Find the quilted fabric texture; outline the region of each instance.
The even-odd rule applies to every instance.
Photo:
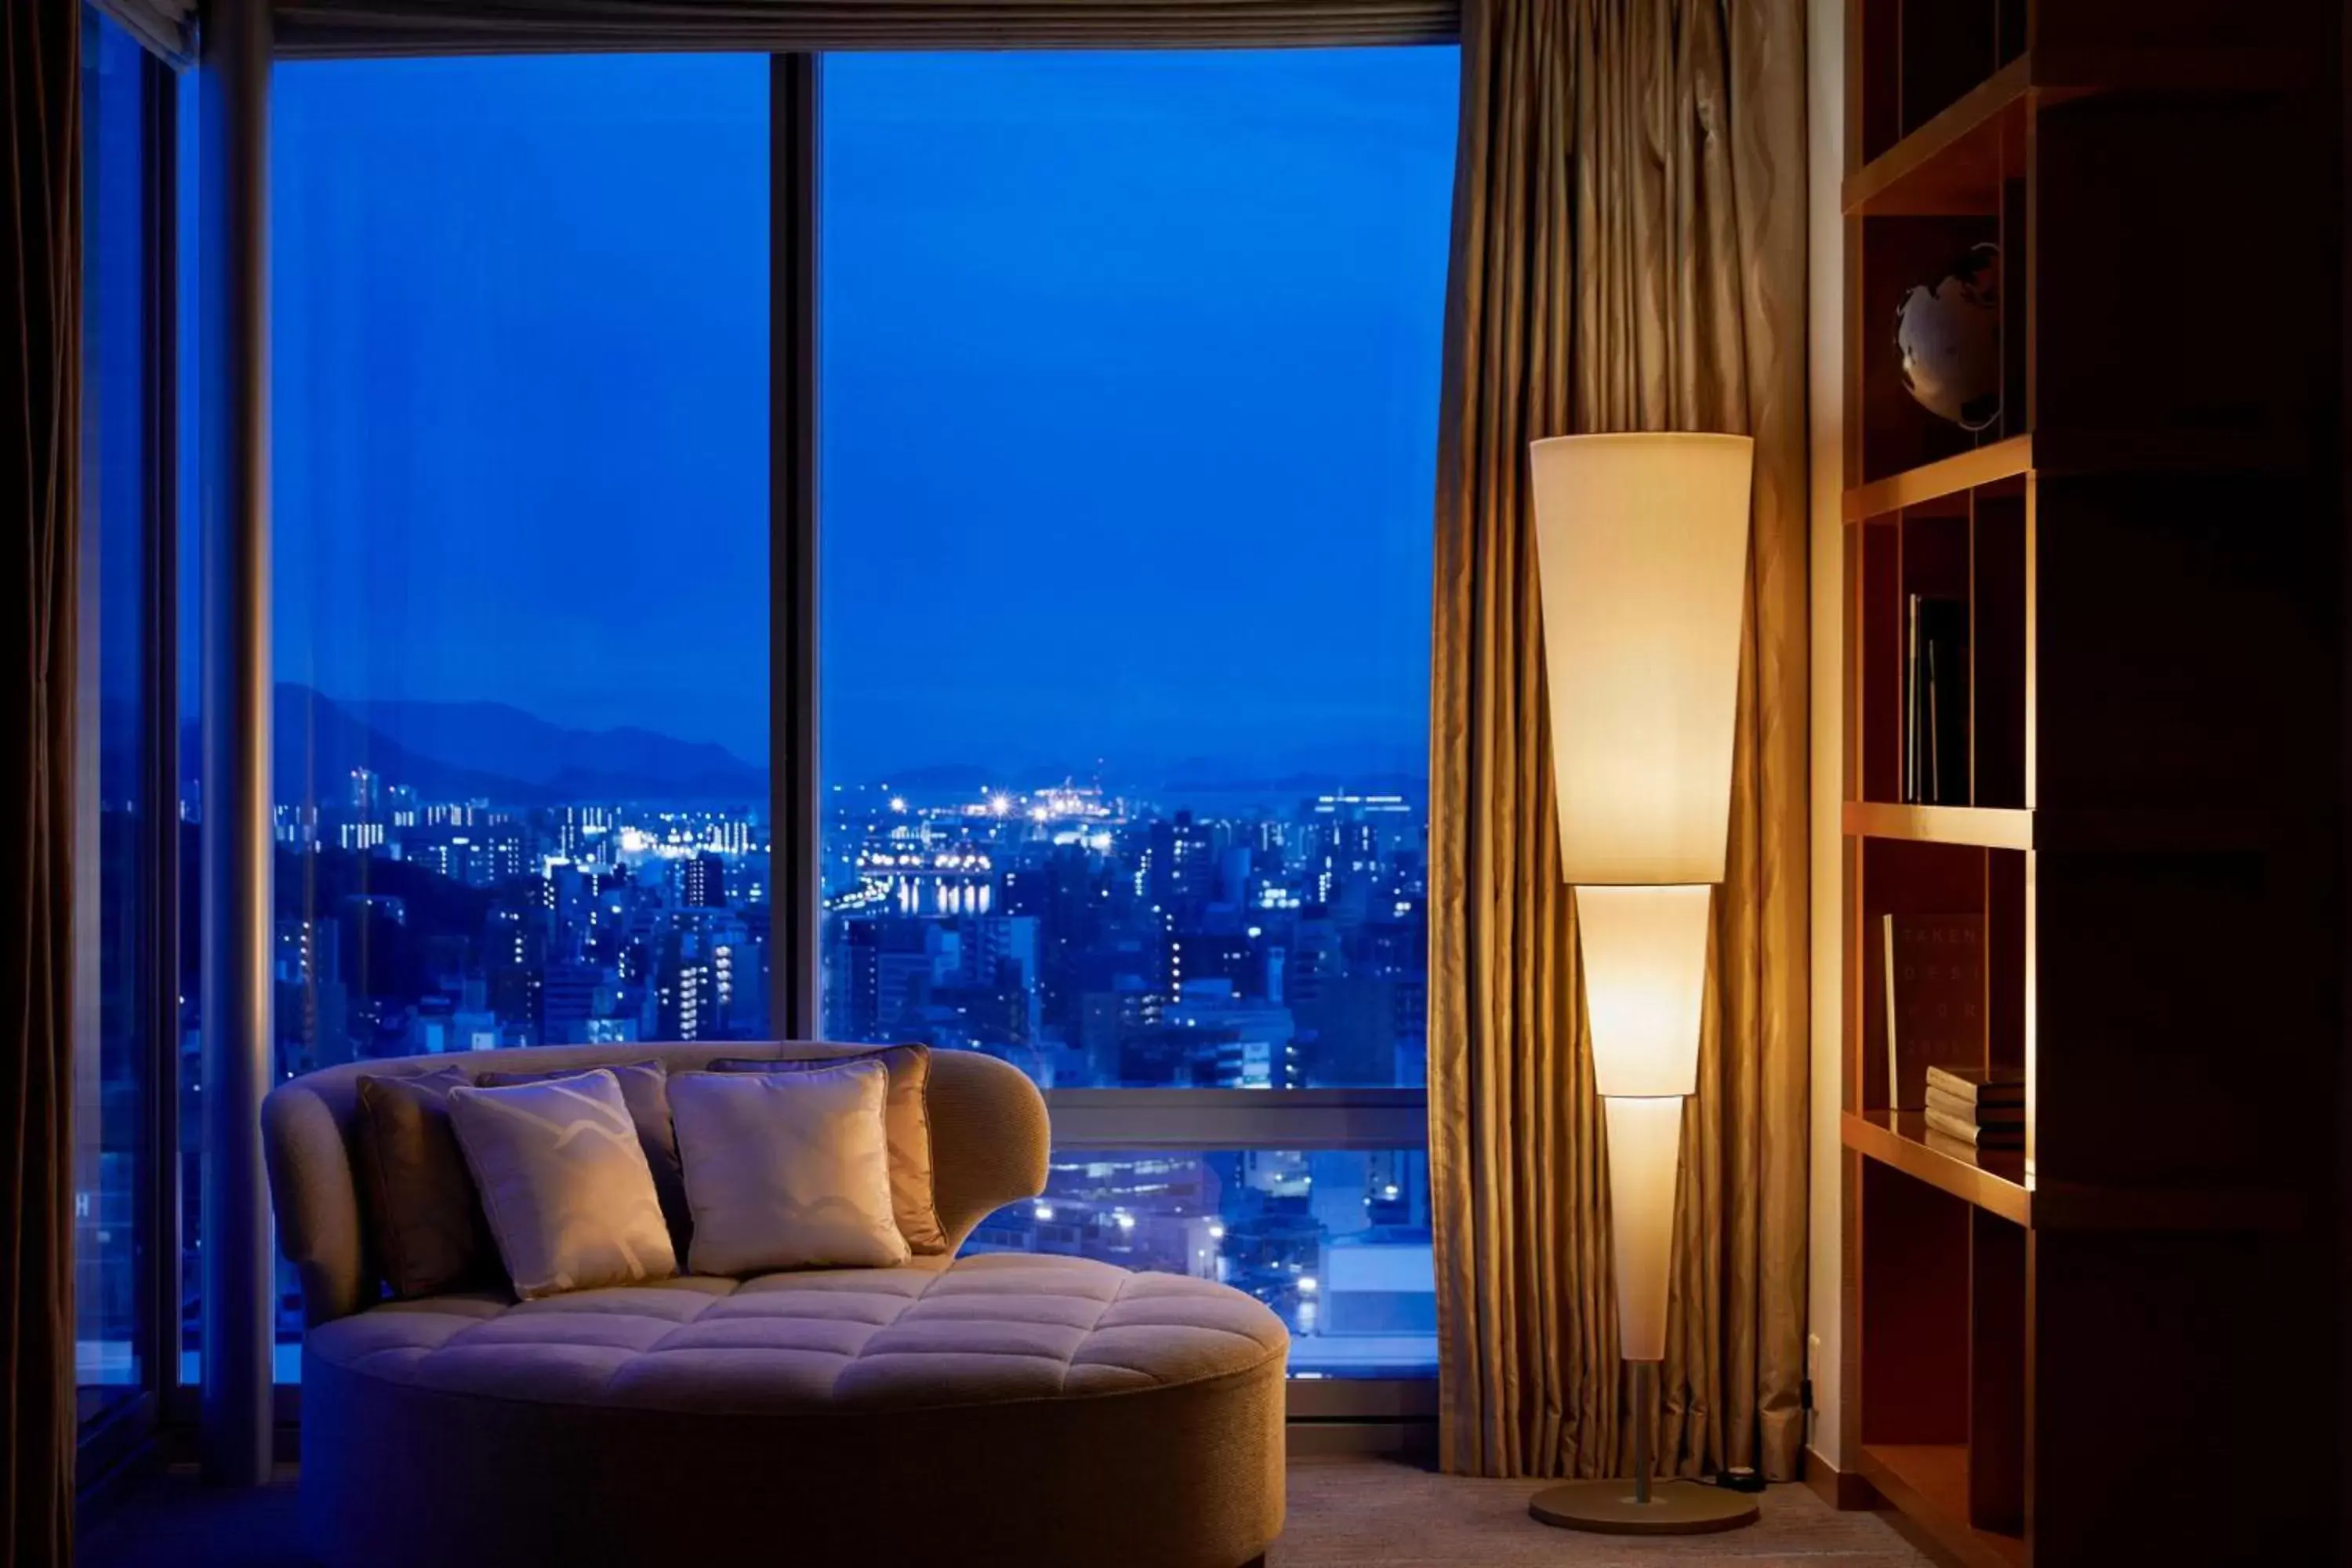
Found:
[[[1260,1369],[1286,1354],[1286,1331],[1270,1310],[1243,1293],[1213,1282],[1164,1274],[1135,1274],[1093,1260],[995,1254],[889,1268],[793,1272],[740,1280],[698,1277],[582,1291],[520,1303],[477,1293],[389,1303],[310,1330],[307,1353],[362,1376],[437,1392],[544,1403],[731,1413],[929,1407],[1094,1395],[1184,1384]]]

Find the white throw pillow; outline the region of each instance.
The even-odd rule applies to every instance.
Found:
[[[697,1274],[731,1276],[814,1266],[890,1266],[907,1262],[911,1251],[895,1219],[885,1116],[888,1075],[881,1061],[864,1058],[833,1068],[772,1074],[692,1072],[670,1079],[671,1107],[693,1223],[688,1266]]]
[[[516,1294],[526,1300],[571,1290],[667,1278],[677,1272],[675,1252],[639,1136],[614,1071],[598,1069],[540,1082],[497,1088],[460,1086],[448,1093],[451,1122],[480,1194],[486,1216]]]

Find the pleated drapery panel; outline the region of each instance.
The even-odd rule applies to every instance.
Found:
[[[0,927],[0,1568],[49,1568],[71,1561],[77,1435],[72,1207],[72,864],[80,361],[80,10],[79,0],[5,0],[0,28],[11,144],[8,222],[0,226],[11,265],[0,278],[12,286],[0,316],[6,405],[0,416],[11,445],[16,495],[0,556],[0,620],[19,650],[0,677],[7,683],[0,714],[0,873],[7,887]]]
[[[1441,1446],[1448,1471],[1495,1476],[1598,1476],[1629,1471],[1633,1426],[1613,1310],[1602,1117],[1593,1089],[1570,898],[1560,879],[1528,458],[1531,439],[1570,433],[1702,429],[1757,438],[1750,577],[1742,655],[1727,878],[1718,891],[1697,1092],[1686,1118],[1656,1461],[1667,1474],[1751,1464],[1775,1480],[1795,1477],[1802,1436],[1808,1052],[1804,35],[1801,0],[1465,0],[1461,125],[1441,430],[1433,623],[1429,1099],[1441,1338]]]
[[[278,0],[274,8],[278,50],[287,56],[677,50],[782,52],[850,49],[1326,47],[1452,41],[1459,23],[1459,0]]]

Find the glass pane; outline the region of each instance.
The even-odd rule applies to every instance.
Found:
[[[829,56],[823,104],[822,507],[824,1033],[838,1039],[919,1039],[998,1054],[1049,1086],[1381,1086],[1423,1082],[1426,945],[1425,772],[1432,504],[1458,59],[1453,48],[1207,53]]]
[[[1191,1275],[1234,1286],[1270,1306],[1290,1329],[1292,1376],[1420,1376],[1435,1371],[1436,1325],[1425,1154],[1420,1149],[1370,1152],[1113,1152],[1056,1151],[1043,1197],[998,1211],[982,1223],[964,1250],[1027,1252],[1088,1258],[1130,1268]]]
[[[77,876],[76,1120],[77,1376],[85,1420],[146,1384],[144,1268],[154,1230],[146,1198],[154,1158],[148,1137],[153,1036],[152,937],[158,894],[147,846],[155,828],[149,742],[158,699],[150,683],[149,478],[147,307],[149,285],[144,159],[147,128],[142,47],[111,20],[86,12],[83,41],[84,205],[82,578]]]
[[[368,1058],[580,1041],[764,1037],[769,1033],[768,58],[762,55],[281,62],[273,78],[276,1007],[280,1074]],[[281,1338],[299,1337],[298,1297],[283,1273]]]

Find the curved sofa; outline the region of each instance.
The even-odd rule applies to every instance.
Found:
[[[922,1257],[899,1268],[800,1271],[739,1280],[697,1277],[517,1302],[503,1293],[467,1292],[399,1302],[378,1299],[352,1166],[358,1079],[459,1067],[475,1073],[661,1060],[684,1071],[722,1056],[807,1058],[856,1047],[730,1044],[550,1047],[350,1064],[288,1081],[268,1097],[263,1125],[281,1247],[299,1271],[306,1320],[300,1493],[311,1550],[331,1568],[709,1560],[828,1564],[1019,1564],[1023,1568],[1239,1568],[1258,1562],[1282,1526],[1284,1328],[1255,1300],[1214,1283],[1045,1256]],[[976,1053],[935,1052],[929,1092],[939,1213],[958,1247],[988,1212],[1043,1190],[1049,1131],[1042,1097],[1016,1069]]]

